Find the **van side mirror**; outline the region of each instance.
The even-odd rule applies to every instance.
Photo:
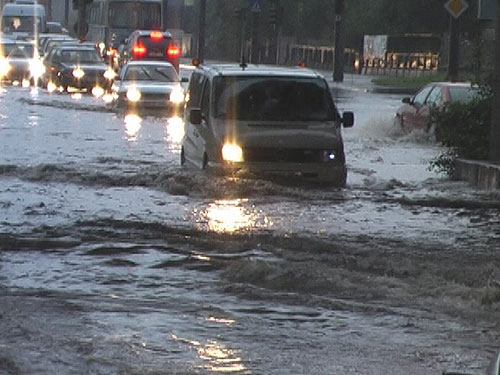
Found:
[[[409,97],[405,97],[402,99],[402,103],[407,104],[411,104],[411,98]]]
[[[193,124],[194,125],[200,125],[202,121],[202,113],[200,108],[194,108],[190,110],[189,115],[189,122]]]
[[[182,77],[181,79],[181,83],[188,83],[189,81],[190,80],[186,77]]]
[[[347,111],[343,113],[342,118],[342,123],[345,128],[348,128],[353,127],[354,123],[354,113],[349,111]]]

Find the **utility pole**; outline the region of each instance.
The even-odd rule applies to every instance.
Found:
[[[497,0],[496,28],[495,55],[494,74],[492,86],[493,90],[492,113],[490,129],[490,140],[489,159],[494,162],[500,162],[500,0]]]
[[[343,82],[344,76],[344,28],[345,24],[344,20],[345,6],[345,0],[335,0],[335,28],[334,63],[333,78],[335,82]]]
[[[88,25],[86,21],[86,10],[87,0],[78,0],[78,8],[77,29],[76,31],[78,39],[83,40],[86,38],[86,35],[88,31]]]
[[[206,0],[200,0],[199,22],[198,45],[197,58],[201,64],[204,60],[205,45],[206,13]]]
[[[252,21],[251,40],[252,40],[251,45],[251,51],[250,62],[254,64],[258,64],[260,62],[259,59],[260,44],[259,37],[259,22],[261,10],[260,5],[260,0],[255,0],[252,5],[250,10],[252,17],[251,23]]]

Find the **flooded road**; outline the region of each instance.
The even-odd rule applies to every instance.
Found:
[[[429,163],[441,150],[426,134],[401,135],[391,124],[401,97],[368,93],[347,82],[333,89],[339,109],[355,111],[355,128],[343,130],[349,172],[346,190],[281,183],[242,176],[224,177],[181,168],[179,158],[183,127],[180,117],[127,116],[109,111],[98,99],[82,98],[12,87],[0,93],[0,374],[441,374],[444,369],[483,374],[500,341],[498,316],[500,307],[500,229],[498,193],[475,190],[461,182],[452,182],[428,170]]]

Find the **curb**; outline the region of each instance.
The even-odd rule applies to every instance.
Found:
[[[494,190],[500,188],[500,165],[485,161],[477,161],[462,159],[457,159],[455,162],[455,171],[453,177],[457,180],[461,180],[469,182],[469,183],[482,189]]]

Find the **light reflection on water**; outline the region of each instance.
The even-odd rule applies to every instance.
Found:
[[[181,147],[181,142],[184,136],[184,123],[182,118],[178,116],[173,116],[168,118],[164,128],[165,132],[164,139],[166,143],[169,150],[180,151]]]
[[[205,227],[207,230],[219,233],[233,233],[239,231],[260,227],[268,228],[273,224],[266,216],[253,211],[244,206],[248,201],[247,199],[235,199],[231,200],[218,200],[210,204],[203,210],[199,212],[195,210],[194,214],[199,217],[198,226]]]
[[[204,363],[203,368],[210,371],[210,373],[217,374],[229,374],[234,373],[251,375],[253,373],[246,368],[241,357],[238,354],[239,351],[228,348],[224,345],[211,340],[204,344],[200,343],[199,341],[193,340],[183,339],[175,335],[171,335],[173,339],[183,342],[195,348],[198,356]]]
[[[126,136],[128,141],[132,142],[137,140],[138,135],[142,126],[142,118],[136,114],[132,113],[126,115],[124,119],[125,131]]]

